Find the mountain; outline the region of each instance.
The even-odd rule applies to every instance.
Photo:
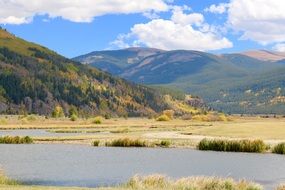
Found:
[[[174,51],[158,51],[135,62],[127,64],[129,66],[121,67],[119,71],[107,70],[112,73],[131,81],[156,87],[164,87],[182,90],[186,93],[190,93],[201,97],[205,100],[207,104],[216,109],[232,113],[285,113],[285,105],[282,98],[285,96],[285,70],[285,65],[281,57],[282,53],[274,53],[275,55],[279,55],[280,60],[269,56],[268,59],[258,59],[251,54],[251,56],[242,53],[238,53],[218,55],[196,51],[176,50]],[[89,56],[84,56],[83,63]],[[276,89],[281,89],[278,94],[276,94]],[[96,65],[96,61],[88,64]],[[108,64],[115,64],[112,61]],[[262,51],[264,56],[266,52]],[[124,60],[129,59],[126,56]],[[271,52],[270,55],[274,54]]]
[[[166,106],[163,97],[156,91],[147,87],[135,84],[113,76],[97,69],[87,66],[66,58],[46,48],[36,44],[28,42],[15,36],[0,28],[0,112],[12,114],[25,113],[36,113],[46,115],[50,115],[56,105],[61,105],[66,113],[72,107],[76,107],[81,115],[100,114],[110,114],[122,116],[125,115],[133,116],[148,115],[162,111]]]
[[[285,53],[283,52],[278,52],[263,50],[250,50],[252,51],[248,51],[240,53],[240,54],[248,56],[259,60],[266,61],[274,61],[272,62],[277,61],[284,60],[285,58]]]
[[[125,68],[129,66],[142,60],[143,58],[163,52],[164,51],[156,49],[148,48],[129,48],[127,49],[120,50],[106,51],[98,51],[92,52],[88,54],[74,58],[74,60],[81,62],[84,64],[87,64],[105,71],[109,72],[113,74],[118,74],[122,72],[124,68]]]

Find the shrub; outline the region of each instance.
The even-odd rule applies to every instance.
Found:
[[[160,115],[160,116],[156,118],[156,121],[170,121],[170,119],[167,115],[163,114],[164,115]]]
[[[272,151],[273,153],[278,154],[285,154],[285,143],[280,143],[275,146],[274,147]]]
[[[136,139],[123,138],[121,139],[117,139],[110,142],[106,142],[105,146],[116,147],[146,147],[148,146],[146,142],[144,141],[140,141],[142,140]]]
[[[93,147],[94,146],[98,147],[100,143],[100,141],[99,140],[95,140],[93,143]]]
[[[38,118],[34,115],[29,115],[25,117],[27,120],[28,121],[36,121],[37,119]]]
[[[72,121],[76,121],[78,118],[76,114],[72,114],[70,117],[71,122]]]
[[[169,142],[171,141],[163,140],[162,140],[159,145],[162,147],[169,147],[171,143]]]
[[[3,136],[5,137],[0,137],[0,144],[29,144],[33,143],[33,139],[28,136],[24,137],[14,136],[16,137],[8,136]]]
[[[94,124],[102,124],[102,117],[98,116],[96,117],[92,120],[93,125]]]
[[[174,111],[172,110],[164,110],[163,113],[165,115],[170,119],[173,119],[174,115]]]
[[[69,112],[69,114],[70,119],[73,115],[78,116],[78,111],[76,107],[75,106],[71,106],[69,109],[68,114]]]
[[[58,105],[57,105],[54,109],[52,113],[52,117],[55,118],[65,117],[64,116],[64,112],[62,107]]]
[[[236,152],[256,152],[260,153],[265,152],[265,151],[267,147],[265,143],[263,141],[259,140],[252,140],[254,141],[248,140],[215,140],[203,139],[202,142],[201,140],[197,146],[197,148],[200,150],[208,150],[217,151]]]
[[[111,119],[111,114],[105,114],[104,117],[106,120]]]

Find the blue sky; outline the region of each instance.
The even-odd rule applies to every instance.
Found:
[[[105,0],[103,4],[101,0],[84,0],[84,6],[73,3],[69,4],[51,3],[45,6],[38,3],[33,3],[33,1],[45,1],[43,0],[31,0],[31,6],[23,4],[24,0],[17,0],[13,1],[8,1],[0,3],[0,7],[8,11],[0,12],[0,22],[2,27],[22,38],[45,46],[61,54],[70,58],[96,50],[113,49],[135,46],[145,46],[172,50],[173,49],[193,49],[216,53],[238,52],[253,49],[285,50],[284,45],[285,22],[282,5],[284,5],[284,0],[278,0],[274,3],[263,0],[179,0],[170,1],[156,0],[159,6],[153,5],[147,6],[145,2],[150,2],[155,0],[143,0],[146,1],[124,0],[125,4],[115,6],[122,6],[117,8]],[[144,3],[144,7],[135,5],[127,10],[124,8],[129,5],[129,2],[136,4]],[[109,6],[108,10],[91,8],[97,5],[101,3],[104,8]],[[65,12],[65,8],[70,8],[70,12]],[[146,13],[151,13],[152,17],[146,16]],[[260,21],[258,14],[263,17]],[[261,5],[267,9],[263,10]]]

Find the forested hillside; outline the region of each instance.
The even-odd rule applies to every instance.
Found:
[[[127,82],[123,79],[117,78],[98,70],[63,57],[54,52],[36,44],[28,42],[16,37],[4,30],[0,29],[0,112],[12,114],[27,113],[36,113],[46,115],[50,115],[57,104],[64,108],[65,113],[68,113],[69,109],[73,108],[78,109],[80,115],[101,114],[109,114],[123,116],[130,116],[149,115],[163,110],[166,104],[163,102],[163,98],[156,91],[146,87]]]

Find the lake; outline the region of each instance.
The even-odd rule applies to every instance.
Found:
[[[232,177],[236,179],[245,179],[254,181],[263,185],[268,189],[272,189],[280,183],[285,181],[285,156],[270,154],[225,153],[219,152],[205,152],[189,149],[135,148],[116,148],[96,147],[80,145],[48,144],[34,144],[30,145],[0,145],[0,165],[9,177],[20,180],[29,184],[44,185],[75,186],[94,187],[108,185],[113,185],[126,182],[129,178],[136,174],[146,175],[151,174],[163,174],[175,178],[191,176],[209,176]]]

